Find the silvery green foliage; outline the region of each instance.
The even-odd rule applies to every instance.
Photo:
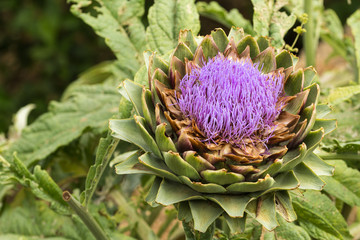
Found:
[[[137,112],[126,98],[120,97],[115,88],[125,79],[131,79],[138,83],[146,84],[148,62],[144,61],[150,54],[146,50],[157,51],[160,57],[167,57],[178,42],[178,34],[181,29],[191,29],[196,36],[200,29],[199,15],[212,19],[229,28],[233,25],[244,28],[245,32],[253,35],[270,37],[260,40],[270,39],[273,45],[281,48],[284,44],[284,36],[304,10],[302,0],[283,1],[267,0],[253,0],[254,8],[253,26],[236,10],[227,11],[216,2],[209,3],[177,0],[155,0],[151,7],[145,0],[91,0],[68,0],[72,12],[90,26],[105,42],[114,53],[116,59],[101,64],[87,71],[65,91],[62,100],[50,103],[48,112],[24,129],[19,125],[16,134],[22,134],[14,143],[3,134],[0,141],[0,194],[1,201],[0,239],[93,239],[88,230],[78,217],[72,213],[61,197],[61,190],[72,188],[73,195],[83,201],[108,235],[114,239],[155,239],[166,236],[174,240],[179,234],[179,223],[174,223],[175,210],[166,212],[165,220],[156,236],[150,226],[156,221],[160,221],[161,205],[154,209],[142,203],[141,199],[149,188],[148,184],[152,179],[137,176],[115,177],[112,169],[106,168],[114,143],[107,138],[101,140],[96,154],[95,147],[107,130],[108,121],[114,114],[118,118],[128,118]],[[316,154],[326,159],[326,163],[336,166],[334,175],[321,177],[327,183],[322,191],[310,190],[304,192],[292,191],[291,196],[297,220],[290,223],[278,216],[277,220],[279,225],[273,232],[262,231],[260,224],[256,222],[256,213],[248,210],[248,221],[240,226],[228,219],[230,229],[214,229],[220,239],[309,239],[351,239],[359,234],[360,223],[356,220],[350,227],[346,224],[348,207],[360,206],[359,186],[360,176],[358,169],[360,129],[355,120],[359,117],[359,84],[360,60],[359,11],[354,12],[347,22],[353,34],[355,41],[345,35],[340,21],[334,12],[323,8],[322,1],[314,1],[316,11],[314,44],[317,45],[319,37],[330,44],[335,53],[343,58],[350,64],[352,71],[350,75],[356,84],[350,86],[347,79],[344,86],[331,85],[330,94],[319,97],[319,103],[330,103],[336,105],[331,117],[339,119],[339,131],[332,132]],[[328,165],[321,163],[315,154],[309,154],[304,161],[316,174],[323,175],[329,171]],[[323,104],[317,106],[317,120],[314,126],[332,129],[336,124],[323,118],[330,110]],[[120,154],[113,162],[120,162],[136,153],[132,147],[120,141],[115,153],[122,153],[132,149],[131,154]],[[138,200],[132,204],[128,197],[136,190],[140,190]],[[117,208],[119,212],[108,213],[103,205],[94,204],[94,202]],[[115,226],[127,220],[130,226],[126,229],[120,229]],[[241,228],[245,231],[234,235],[229,232]],[[208,212],[209,217],[217,216],[218,210]],[[131,237],[124,236],[121,231],[131,231]],[[312,69],[302,73],[311,78]],[[169,235],[164,235],[165,229],[169,230]],[[183,215],[184,220],[192,216]],[[18,157],[12,157],[15,150]]]

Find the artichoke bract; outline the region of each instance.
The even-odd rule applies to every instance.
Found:
[[[204,37],[194,37],[190,31],[185,30],[180,32],[178,45],[167,61],[156,54],[146,54],[147,72],[149,84],[148,88],[130,80],[125,80],[120,87],[120,93],[134,105],[135,116],[130,119],[110,119],[110,126],[113,136],[136,145],[139,149],[116,166],[116,173],[122,174],[146,173],[156,176],[146,200],[151,206],[175,204],[178,211],[178,219],[191,223],[195,230],[203,232],[219,217],[223,216],[233,232],[243,231],[246,217],[250,216],[255,219],[267,229],[272,230],[278,225],[277,217],[282,217],[288,221],[295,221],[296,215],[292,206],[289,190],[297,188],[321,190],[325,183],[317,175],[332,175],[333,168],[312,152],[318,146],[324,135],[336,128],[336,121],[322,118],[330,109],[325,105],[318,105],[319,87],[316,83],[316,72],[312,67],[295,70],[297,58],[286,50],[278,50],[271,46],[268,38],[245,35],[242,29],[232,28],[228,37],[222,29],[217,29]]]

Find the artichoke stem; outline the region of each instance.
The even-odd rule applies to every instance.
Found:
[[[306,33],[304,35],[305,41],[304,41],[306,60],[306,65],[309,66],[315,66],[316,62],[315,61],[315,47],[317,43],[316,42],[314,29],[315,19],[314,21],[313,9],[312,0],[305,0],[304,6],[305,8],[305,13],[307,13],[309,19],[307,23],[308,24],[305,24]]]
[[[101,240],[109,240],[109,238],[98,223],[96,221],[90,213],[86,210],[84,206],[82,205],[74,198],[72,196],[67,190],[63,194],[63,198],[69,205],[80,218],[87,227],[91,232],[96,239]]]

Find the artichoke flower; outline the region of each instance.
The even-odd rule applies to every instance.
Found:
[[[190,31],[185,30],[180,32],[178,45],[166,61],[155,53],[146,54],[148,88],[130,80],[125,80],[120,87],[120,93],[134,105],[134,117],[130,119],[110,119],[110,128],[114,137],[132,143],[139,148],[116,166],[116,173],[121,174],[145,173],[156,175],[146,200],[152,206],[174,204],[178,210],[178,218],[192,226],[196,231],[205,232],[218,217],[223,216],[232,231],[236,232],[244,230],[246,217],[251,216],[267,229],[272,230],[278,226],[277,218],[281,217],[290,222],[297,218],[292,205],[289,190],[296,189],[310,189],[321,190],[325,183],[317,175],[332,175],[333,167],[325,163],[313,153],[325,134],[336,127],[336,122],[332,120],[322,119],[329,109],[326,105],[318,105],[319,87],[315,82],[317,74],[312,67],[297,70],[293,69],[298,59],[286,50],[278,50],[271,46],[268,38],[245,35],[242,29],[232,28],[228,37],[222,29],[217,29],[204,37],[194,37]]]

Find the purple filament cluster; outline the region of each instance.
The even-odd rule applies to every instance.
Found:
[[[253,64],[249,58],[244,58],[240,60],[233,60],[219,55],[214,58],[209,60],[203,67],[196,68],[184,76],[180,83],[181,96],[177,99],[180,109],[187,118],[194,119],[198,127],[206,136],[208,141],[222,140],[229,143],[238,144],[243,144],[243,139],[258,140],[263,143],[267,142],[271,134],[266,136],[258,136],[263,132],[271,132],[274,127],[274,122],[281,110],[277,102],[283,91],[283,76],[279,74],[263,74],[259,69],[257,64]]]

